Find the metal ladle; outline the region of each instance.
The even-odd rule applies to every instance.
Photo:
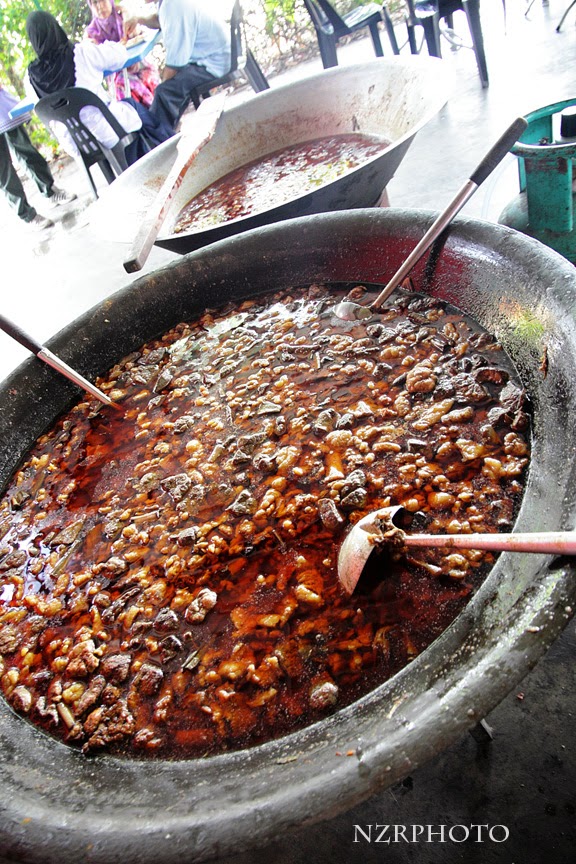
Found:
[[[107,396],[98,388],[54,354],[47,348],[39,343],[16,324],[0,314],[0,329],[32,353],[39,359],[96,398],[104,404],[118,409],[118,405]]]
[[[415,265],[454,218],[483,182],[492,172],[501,161],[527,127],[527,121],[522,116],[513,122],[485,156],[470,177],[443,211],[439,215],[411,253],[378,296],[367,307],[352,301],[343,301],[334,306],[333,313],[339,318],[349,321],[368,319],[403,281]]]
[[[391,548],[416,547],[440,547],[448,549],[465,549],[518,552],[564,555],[576,555],[576,531],[560,532],[454,534],[443,535],[417,534],[407,534],[403,529],[414,515],[401,506],[380,508],[368,514],[355,524],[344,539],[339,552],[337,567],[339,583],[348,594],[353,593],[368,559],[375,547],[389,543]]]

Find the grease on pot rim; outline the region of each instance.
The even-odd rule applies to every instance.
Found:
[[[40,439],[11,482],[0,505],[0,684],[5,698],[18,713],[69,744],[92,750],[182,758],[248,746],[286,733],[333,712],[383,682],[427,647],[461,610],[488,571],[493,555],[475,551],[418,550],[417,556],[392,556],[384,574],[349,598],[339,589],[335,567],[344,528],[375,508],[396,503],[425,513],[433,533],[509,530],[519,501],[528,454],[524,393],[514,381],[511,366],[495,340],[455,310],[429,298],[398,291],[377,324],[335,322],[331,315],[335,292],[314,286],[227,308],[175,328],[118,363],[98,384],[122,404],[124,412],[94,411],[94,403],[82,401]]]

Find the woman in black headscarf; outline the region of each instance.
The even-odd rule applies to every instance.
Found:
[[[52,15],[42,11],[34,11],[28,17],[26,23],[26,32],[37,57],[28,67],[29,78],[38,96],[43,97],[62,89],[75,86],[75,74],[74,49],[65,32]]]
[[[126,157],[129,164],[137,160],[151,146],[155,146],[173,135],[173,130],[161,123],[142,105],[131,98],[113,102],[103,86],[103,70],[122,68],[126,61],[126,48],[120,43],[106,41],[99,45],[87,40],[73,45],[55,18],[49,12],[35,11],[28,16],[26,23],[26,32],[37,57],[28,67],[28,74],[31,85],[38,96],[43,97],[69,87],[83,87],[98,95],[114,115],[126,132],[141,132],[140,139],[126,147]],[[119,139],[96,107],[86,107],[81,110],[81,120],[98,140],[106,147],[113,147]],[[61,123],[54,129],[67,151],[75,155],[75,146]],[[146,140],[148,147],[143,144],[142,135]]]

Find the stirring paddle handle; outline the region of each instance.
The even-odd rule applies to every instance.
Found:
[[[28,334],[18,325],[0,314],[0,329],[49,366],[96,398],[104,404],[116,407],[115,403],[99,389],[75,370]]]
[[[138,231],[128,256],[123,265],[126,272],[131,273],[141,270],[145,263],[164,222],[173,199],[181,185],[184,178],[201,149],[210,141],[213,136],[227,96],[227,91],[202,102],[195,116],[195,127],[190,134],[183,134],[178,143],[176,159]]]
[[[517,117],[483,158],[469,178],[478,187],[484,182],[502,160],[526,129],[528,125],[527,120],[523,117]]]
[[[509,127],[484,157],[466,182],[458,191],[453,199],[437,218],[413,250],[382,291],[370,305],[369,309],[377,309],[406,277],[415,265],[440,235],[475,192],[479,186],[490,174],[504,157],[527,127],[527,121],[522,117],[518,117]]]
[[[0,314],[0,329],[28,350],[37,356],[42,349],[42,345],[38,342],[15,323],[6,318],[4,315]]]
[[[576,531],[570,531],[566,532],[546,532],[499,534],[466,534],[450,535],[406,534],[402,542],[407,546],[452,548],[497,551],[508,551],[538,553],[562,555],[576,555]]]

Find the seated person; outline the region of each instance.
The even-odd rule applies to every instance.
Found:
[[[125,19],[125,32],[129,37],[137,23],[161,29],[166,53],[166,64],[162,74],[162,81],[156,89],[153,102],[150,110],[159,120],[175,129],[181,117],[191,100],[194,88],[205,83],[208,90],[211,82],[229,71],[231,62],[230,31],[226,24],[214,15],[202,0],[159,0],[158,12],[147,16]]]
[[[151,146],[155,146],[173,135],[172,129],[161,123],[142,105],[131,98],[117,102],[112,100],[103,86],[103,72],[107,69],[119,69],[126,61],[126,48],[123,44],[107,41],[98,46],[88,40],[72,45],[61,27],[51,14],[43,11],[33,11],[27,18],[26,31],[37,57],[28,67],[29,81],[37,97],[43,97],[69,87],[83,87],[98,95],[107,105],[126,132],[141,132],[139,138],[128,146],[125,151],[128,164],[132,164],[146,152],[145,140]],[[114,147],[119,138],[96,107],[88,106],[81,110],[80,119],[93,134],[105,147]],[[68,153],[76,157],[76,149],[63,124],[54,124],[54,131]]]
[[[121,9],[114,4],[114,0],[87,0],[92,14],[92,20],[85,30],[86,37],[96,44],[101,44],[106,41],[117,42],[125,42],[124,29]],[[160,83],[160,77],[153,63],[148,60],[144,60],[127,68],[130,92],[126,93],[124,74],[117,72],[114,77],[114,84],[117,101],[129,96],[148,107],[152,104],[155,87]]]

